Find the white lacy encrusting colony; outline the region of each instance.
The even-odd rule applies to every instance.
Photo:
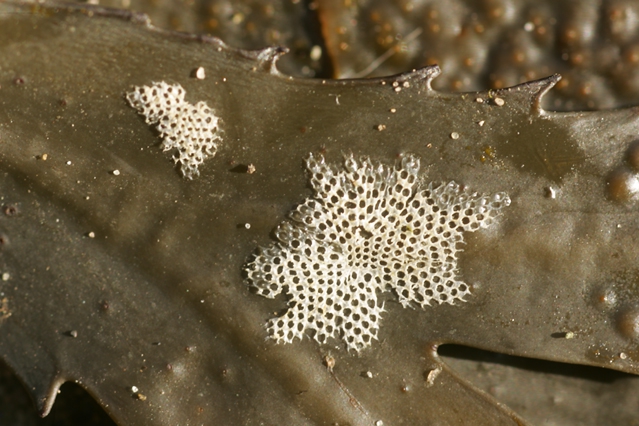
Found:
[[[374,164],[366,157],[358,161],[351,156],[346,157],[344,167],[339,169],[326,164],[323,159],[311,156],[307,162],[315,195],[304,202],[276,230],[277,242],[261,250],[246,267],[247,278],[260,295],[271,298],[284,291],[290,295],[289,310],[282,316],[268,321],[270,338],[287,343],[309,331],[318,342],[323,343],[330,337],[341,337],[350,349],[358,351],[370,345],[377,337],[383,306],[377,301],[377,293],[393,288],[404,308],[412,303],[424,307],[434,302],[454,304],[470,293],[470,287],[458,277],[457,256],[464,232],[488,227],[511,200],[504,192],[490,196],[474,193],[455,183],[431,183],[424,188],[418,183],[419,159],[407,155],[396,167]]]
[[[131,106],[146,118],[146,122],[150,125],[155,125],[163,140],[161,147],[166,151],[177,149],[174,159],[176,163],[180,163],[180,169],[185,178],[191,179],[199,174],[198,167],[206,158],[214,156],[218,147],[217,143],[221,141],[221,131],[219,127],[219,119],[205,102],[199,102],[193,105],[185,100],[185,91],[179,84],[171,85],[164,82],[155,82],[150,86],[137,86],[127,93],[126,97]]]

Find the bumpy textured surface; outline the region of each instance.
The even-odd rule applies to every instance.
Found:
[[[137,86],[131,91],[126,94],[127,99],[132,107],[145,117],[148,124],[155,125],[163,140],[161,147],[166,151],[174,149],[178,151],[174,156],[175,162],[180,164],[180,169],[185,178],[191,179],[199,173],[198,167],[206,159],[215,155],[218,146],[217,142],[221,141],[219,119],[204,101],[193,105],[184,100],[185,91],[179,84],[171,85],[164,82],[154,83],[150,86]]]
[[[442,77],[432,82],[435,90],[456,91],[495,89],[511,86],[559,72],[564,78],[544,101],[544,108],[560,110],[598,109],[636,103],[639,90],[639,27],[638,23],[639,4],[633,0],[581,1],[499,0],[455,1],[433,0],[398,1],[378,0],[352,1],[328,0],[321,3],[318,11],[323,27],[327,53],[333,61],[336,77],[383,76],[438,63],[442,70]]]
[[[346,157],[343,169],[338,169],[311,155],[307,163],[315,196],[308,199],[291,214],[291,220],[281,224],[276,231],[278,242],[262,251],[247,267],[248,277],[260,295],[271,298],[284,291],[290,294],[289,310],[284,316],[270,320],[268,326],[270,337],[279,342],[290,343],[296,337],[301,339],[307,329],[319,343],[325,343],[328,337],[341,337],[350,349],[358,351],[370,345],[377,336],[383,305],[378,302],[377,293],[393,288],[404,308],[414,303],[424,308],[433,302],[454,304],[470,293],[470,287],[458,277],[457,253],[465,231],[473,231],[490,226],[502,208],[510,204],[510,198],[502,192],[491,196],[472,192],[456,183],[431,183],[422,190],[418,181],[419,159],[407,155],[395,168],[373,163],[366,157],[357,162],[352,156]]]
[[[405,1],[371,0],[352,1],[328,0],[317,2],[262,0],[196,0],[189,2],[166,0],[101,0],[100,4],[147,12],[158,27],[216,35],[230,45],[249,49],[262,48],[268,45],[283,45],[292,50],[278,62],[282,71],[294,75],[341,78],[391,75],[437,63],[444,73],[432,83],[435,89],[454,92],[503,88],[557,73],[564,77],[553,92],[548,93],[543,102],[544,108],[558,110],[603,109],[636,104],[639,94],[639,3],[633,0],[588,0],[559,2],[547,0],[417,0]]]

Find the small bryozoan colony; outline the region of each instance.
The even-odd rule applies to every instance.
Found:
[[[290,219],[280,224],[275,233],[278,241],[258,251],[246,267],[248,282],[261,295],[272,299],[283,291],[289,294],[288,310],[283,316],[269,320],[267,326],[270,337],[278,342],[289,343],[307,333],[320,343],[325,343],[329,337],[342,338],[349,349],[358,351],[370,345],[377,337],[383,306],[378,300],[378,293],[393,289],[404,308],[412,304],[425,307],[433,302],[455,304],[470,293],[470,287],[458,277],[457,256],[464,233],[488,227],[511,201],[506,194],[485,195],[472,192],[456,183],[431,183],[422,188],[418,178],[420,163],[416,157],[407,155],[395,167],[372,163],[367,157],[357,160],[352,156],[346,156],[343,168],[327,165],[322,157],[311,156],[307,162],[314,194],[290,214]]]
[[[170,85],[164,82],[155,82],[150,86],[135,86],[132,91],[126,93],[126,98],[131,106],[144,116],[147,124],[155,126],[163,139],[161,147],[164,151],[177,150],[173,158],[175,162],[179,163],[180,171],[184,177],[191,179],[199,174],[198,168],[207,158],[215,156],[218,146],[218,142],[222,141],[219,119],[205,102],[201,101],[194,105],[185,100],[185,91],[180,84]]]

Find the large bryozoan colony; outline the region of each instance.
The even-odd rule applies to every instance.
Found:
[[[175,149],[174,161],[180,165],[180,170],[184,177],[191,179],[199,174],[198,166],[206,159],[215,155],[221,138],[221,131],[219,127],[219,119],[205,102],[199,102],[194,105],[185,100],[185,91],[179,84],[171,85],[164,82],[155,82],[150,86],[137,86],[127,93],[126,97],[131,106],[144,116],[147,124],[155,126],[163,139],[161,147],[164,151]]]
[[[457,255],[465,233],[488,227],[511,201],[506,194],[482,195],[463,188],[457,183],[431,183],[422,188],[418,178],[420,163],[416,157],[406,155],[395,167],[372,163],[368,158],[357,160],[351,156],[345,157],[344,168],[326,165],[323,158],[311,155],[307,162],[314,194],[292,212],[289,219],[279,225],[275,233],[278,241],[260,250],[246,266],[247,279],[260,295],[272,298],[284,291],[289,295],[288,310],[283,316],[268,320],[269,336],[278,342],[289,343],[307,333],[320,343],[325,343],[329,337],[342,338],[350,349],[358,351],[370,345],[377,337],[383,306],[377,299],[379,292],[394,290],[403,306],[416,305],[425,307],[433,302],[455,304],[470,293],[470,286],[460,279],[457,264]]]

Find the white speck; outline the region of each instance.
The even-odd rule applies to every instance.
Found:
[[[200,80],[202,80],[206,78],[205,69],[202,67],[198,67],[195,72],[195,77]]]
[[[408,81],[404,81],[406,82],[403,82],[402,86],[405,88],[409,88],[410,87],[410,83]]]
[[[112,174],[115,176],[119,176],[120,175],[120,171],[118,169],[114,169],[116,170],[113,170]]]
[[[70,166],[72,163],[70,160],[66,162],[66,165]]]
[[[85,200],[89,200],[90,198],[90,196],[86,196],[85,199]]]
[[[628,357],[626,353],[622,352],[619,354],[619,358],[623,360],[627,359]]]
[[[89,238],[95,238],[95,233],[91,231],[92,232],[90,232],[87,234]]]
[[[401,91],[401,87],[395,87],[394,89],[395,93],[396,91],[397,93]]]
[[[396,108],[391,108],[390,111],[392,113],[396,113],[397,109],[396,111]]]
[[[494,101],[495,105],[499,106],[503,106],[505,103],[505,101],[501,98],[498,97],[494,99]]]
[[[202,300],[199,301],[202,303],[206,302],[202,299]]]
[[[437,367],[429,372],[427,376],[427,387],[430,387],[434,385],[434,382],[438,376],[442,371],[442,367]]]
[[[135,393],[139,391],[138,387],[136,386],[131,386],[131,391]]]
[[[382,131],[386,129],[386,125],[382,124],[380,124],[375,128],[379,131]]]
[[[476,102],[481,104],[484,103],[484,99],[479,97],[475,99]]]
[[[225,76],[222,80],[224,82],[228,81],[227,80]]]
[[[526,22],[524,25],[524,30],[528,32],[530,32],[534,30],[534,24],[531,22]]]
[[[453,132],[450,134],[450,138],[454,140],[460,139],[458,138],[460,137],[459,133],[455,132]]]
[[[575,338],[575,333],[573,332],[566,332],[565,335],[565,339],[571,339]]]
[[[2,274],[2,281],[8,281],[10,278],[10,274],[7,272],[6,272]]]
[[[249,229],[251,228],[251,224],[249,223],[245,223],[244,226],[245,229]]]
[[[395,81],[392,83],[392,86],[396,88],[397,87],[399,86],[399,82]]]
[[[373,378],[373,375],[371,371],[366,371],[365,373],[365,377],[369,378]]]
[[[376,420],[375,426],[383,426],[384,424],[382,420],[378,420],[377,422]]]
[[[314,45],[316,46],[313,46],[310,52],[310,59],[313,61],[318,61],[321,59],[322,53],[322,48],[318,45]]]
[[[481,122],[480,120],[477,124],[481,127],[484,127],[482,126],[486,123],[485,122],[483,119]]]
[[[48,155],[49,154],[45,153],[43,154],[42,154],[40,158],[42,159],[40,160],[46,161],[48,157]]]

